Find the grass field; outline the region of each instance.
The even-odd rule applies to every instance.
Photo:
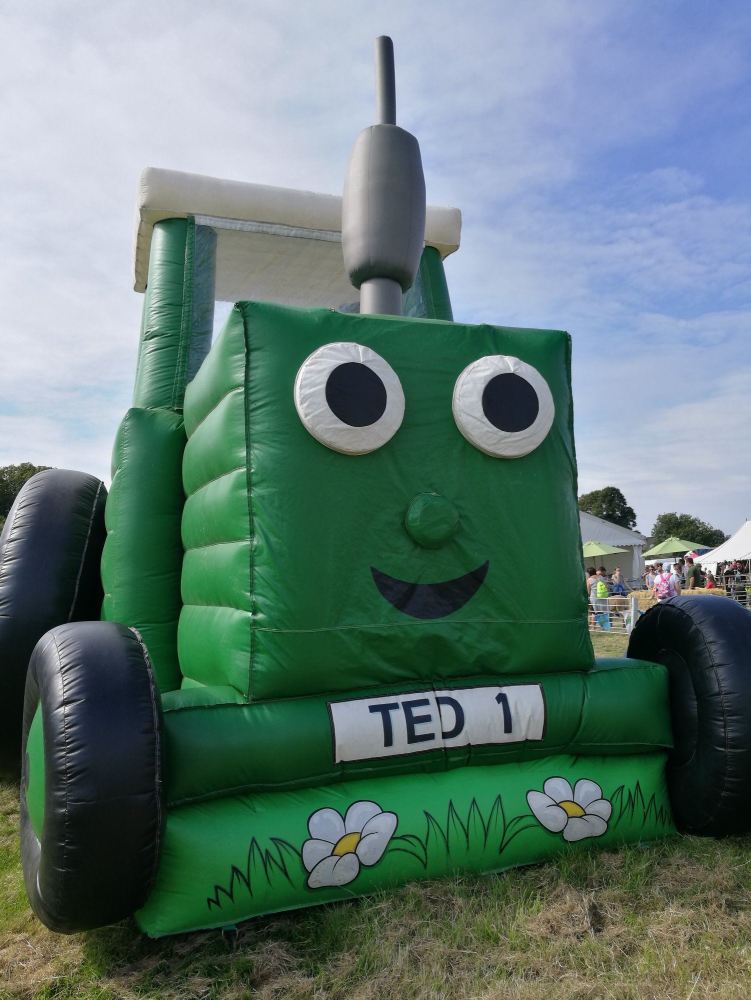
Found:
[[[751,995],[751,838],[715,841],[681,837],[652,846],[633,846],[617,853],[576,852],[549,864],[493,876],[417,884],[366,899],[256,920],[241,927],[234,950],[217,931],[150,942],[129,922],[94,932],[66,937],[49,934],[28,912],[19,864],[17,788],[0,784],[0,997],[100,999],[145,997],[190,998],[350,998],[386,1000],[400,998],[578,998],[721,998],[745,1000]],[[596,636],[597,652],[610,655],[623,653],[624,639]]]

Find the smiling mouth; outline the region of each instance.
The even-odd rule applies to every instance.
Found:
[[[371,572],[375,583],[382,596],[397,609],[412,617],[422,619],[437,619],[453,613],[463,607],[475,594],[485,579],[489,566],[489,560],[479,567],[460,577],[448,581],[430,584],[420,584],[399,580],[371,567]]]

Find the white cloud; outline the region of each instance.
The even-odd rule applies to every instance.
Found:
[[[0,214],[3,365],[0,369],[0,463],[28,458],[107,474],[112,438],[132,388],[141,300],[131,290],[131,227],[138,174],[148,164],[282,185],[338,192],[353,137],[372,117],[372,37],[391,32],[397,51],[399,120],[420,137],[430,200],[463,208],[463,247],[447,266],[457,319],[570,329],[574,337],[578,453],[583,486],[620,485],[647,531],[659,507],[651,472],[658,464],[667,508],[679,507],[680,471],[692,457],[696,479],[714,479],[717,488],[682,505],[729,530],[748,512],[748,489],[736,470],[749,462],[748,444],[733,427],[720,434],[702,408],[748,415],[738,374],[747,350],[751,264],[751,206],[747,192],[722,191],[692,153],[700,122],[730,114],[740,88],[750,85],[746,59],[751,17],[739,0],[703,15],[701,5],[585,4],[555,0],[503,6],[488,0],[459,8],[450,0],[420,6],[395,2],[221,2],[63,4],[38,0],[4,12],[0,46]]]

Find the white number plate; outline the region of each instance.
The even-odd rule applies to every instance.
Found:
[[[329,703],[336,762],[407,755],[436,749],[475,745],[501,744],[542,740],[545,726],[545,703],[541,685],[512,685],[428,691]]]

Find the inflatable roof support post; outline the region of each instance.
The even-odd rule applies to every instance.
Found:
[[[343,194],[342,211],[342,241],[345,266],[353,285],[360,290],[360,312],[364,314],[402,314],[402,296],[413,284],[417,274],[424,242],[426,204],[425,189],[419,146],[416,138],[396,125],[396,112],[393,45],[390,38],[381,35],[376,41],[376,82],[378,123],[362,131],[356,140],[351,156]]]
[[[192,218],[166,220],[155,225],[152,239],[147,288],[145,296],[133,404],[141,408],[165,407],[181,411],[186,384],[192,379],[210,348],[213,324],[216,233],[208,227],[197,226]]]
[[[137,628],[147,645],[160,690],[179,688],[181,677],[177,653],[177,625],[181,607],[180,582],[182,555],[180,528],[184,498],[181,470],[185,438],[182,411],[185,389],[209,351],[213,327],[216,232],[189,219],[164,220],[154,226],[133,403],[119,427],[113,455],[113,479],[106,510],[107,537],[102,558],[102,577],[105,589],[102,618]]]
[[[413,285],[402,296],[402,311],[405,316],[445,320],[450,322],[454,318],[443,263],[439,252],[435,247],[425,246],[421,257],[417,277]]]

